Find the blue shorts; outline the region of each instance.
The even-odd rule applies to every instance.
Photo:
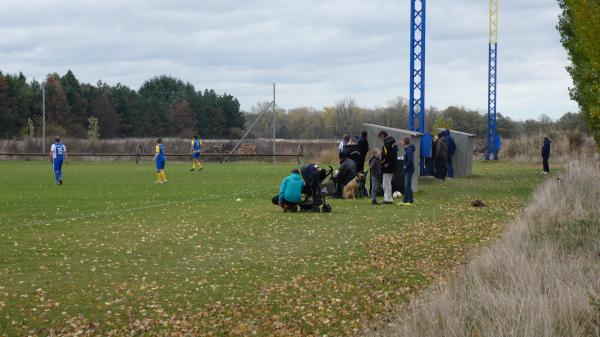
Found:
[[[194,152],[193,155],[193,159],[199,159],[200,157],[200,153],[198,152]]]
[[[157,159],[156,162],[156,167],[157,171],[159,171],[164,170],[165,166],[165,159]]]
[[[64,159],[53,159],[53,170],[56,172],[60,172],[62,170],[63,160]]]

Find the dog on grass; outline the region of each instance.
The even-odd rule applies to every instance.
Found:
[[[364,182],[365,178],[365,175],[361,172],[359,172],[355,178],[351,180],[348,184],[345,185],[343,191],[343,195],[344,199],[356,199],[359,192],[359,185]]]

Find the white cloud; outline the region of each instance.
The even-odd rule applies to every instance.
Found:
[[[313,0],[275,0],[147,1],[3,0],[0,5],[0,70],[7,72],[23,72],[27,77],[43,78],[46,73],[73,70],[81,80],[94,83],[100,79],[112,84],[120,82],[137,88],[147,79],[160,74],[170,74],[192,83],[199,89],[207,87],[220,89],[245,87],[229,91],[239,97],[244,108],[249,108],[259,101],[268,100],[271,93],[270,83],[278,82],[278,104],[287,108],[309,105],[319,107],[332,104],[341,97],[352,96],[363,106],[378,106],[397,96],[408,96],[409,70],[409,1]],[[567,96],[571,82],[564,68],[568,62],[555,29],[559,9],[553,1],[541,0],[501,2],[499,53],[499,111],[517,119],[536,117],[543,113],[555,117],[578,108]],[[428,2],[427,87],[426,104],[441,107],[458,104],[483,111],[487,108],[487,2],[471,0]]]

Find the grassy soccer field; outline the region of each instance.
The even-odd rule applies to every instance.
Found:
[[[368,200],[332,202],[333,214],[284,214],[269,203],[281,180],[293,166],[258,163],[209,164],[202,173],[191,173],[187,163],[167,163],[167,185],[154,185],[155,176],[152,164],[74,162],[64,167],[64,186],[54,186],[50,164],[39,162],[2,162],[0,172],[0,336],[73,332],[84,330],[93,334],[122,336],[133,330],[143,335],[214,334],[346,335],[359,331],[362,325],[376,319],[464,261],[467,252],[497,237],[506,219],[523,209],[535,185],[542,180],[537,167],[475,162],[474,177],[443,182],[423,179],[413,207],[389,206],[373,207]],[[489,207],[479,209],[469,206],[473,199],[482,199]]]

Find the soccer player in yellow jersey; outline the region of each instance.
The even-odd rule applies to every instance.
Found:
[[[193,155],[192,162],[192,169],[189,171],[193,171],[197,169],[199,170],[199,171],[203,169],[203,166],[200,160],[200,151],[201,147],[203,144],[201,140],[199,139],[197,135],[195,135],[193,140],[191,142],[191,147],[190,151],[191,151]]]
[[[159,184],[167,183],[166,174],[164,170],[166,161],[165,150],[164,143],[163,145],[160,137],[156,141],[157,144],[155,148],[156,153],[153,159],[156,163],[156,165],[158,180],[154,183],[161,183]]]

